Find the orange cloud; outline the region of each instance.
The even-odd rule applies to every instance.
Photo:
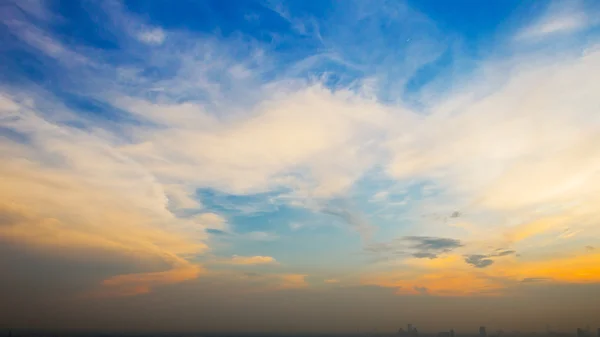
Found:
[[[135,169],[105,160],[100,149],[98,158],[78,158],[86,154],[74,151],[69,158],[74,161],[82,160],[71,167],[48,167],[38,162],[28,150],[18,149],[18,145],[10,146],[0,143],[0,155],[16,151],[20,154],[7,158],[0,167],[0,174],[3,178],[0,182],[0,239],[53,254],[67,254],[81,256],[96,253],[107,258],[122,256],[133,263],[162,260],[173,267],[165,271],[114,276],[101,283],[105,287],[100,293],[119,295],[132,295],[150,291],[154,286],[185,281],[200,275],[202,268],[187,261],[186,257],[204,252],[207,248],[202,236],[186,235],[183,231],[186,227],[182,220],[175,218],[166,208],[166,199],[158,186],[143,177],[143,172],[136,175],[141,178],[136,180]]]
[[[305,279],[307,275],[299,274],[279,274],[275,276],[278,282],[276,289],[299,289],[308,287],[308,284]]]
[[[568,217],[564,216],[556,216],[554,217],[546,217],[538,219],[534,221],[523,224],[515,227],[509,230],[505,235],[508,240],[512,242],[518,242],[556,228],[568,222]]]
[[[274,264],[278,262],[272,257],[268,256],[240,256],[234,255],[228,262],[228,263],[236,265],[251,265],[270,264]]]
[[[562,283],[593,283],[600,282],[600,254],[597,253],[593,254],[584,254],[552,259],[537,261],[526,261],[516,264],[512,264],[505,266],[500,266],[515,279],[538,278],[543,278]]]
[[[176,266],[169,270],[160,272],[142,273],[120,275],[104,280],[102,284],[106,287],[98,293],[98,295],[115,296],[129,296],[142,294],[150,292],[153,286],[157,286],[178,283],[194,279],[202,273],[203,269],[198,265],[191,264],[186,261],[180,261],[182,265]]]
[[[527,279],[540,279],[555,283],[595,283],[600,282],[600,253],[587,253],[558,258],[552,258],[526,261],[509,257],[495,260],[495,263],[486,268],[476,269],[466,264],[461,256],[455,255],[432,260],[422,259],[413,259],[406,261],[404,271],[382,272],[362,275],[361,284],[395,288],[398,294],[428,294],[440,296],[465,296],[500,295]]]
[[[408,259],[403,271],[383,272],[363,275],[360,282],[365,285],[374,285],[383,287],[396,288],[398,294],[426,294],[444,296],[494,295],[498,295],[505,286],[501,280],[491,277],[484,271],[474,270],[464,262],[464,258],[459,255],[449,255],[443,258],[431,259]]]

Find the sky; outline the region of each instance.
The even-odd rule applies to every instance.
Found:
[[[600,3],[593,1],[289,1],[116,1],[2,0],[0,12],[0,327],[129,331],[215,331],[325,332],[394,331],[410,322],[424,331],[476,332],[478,328],[530,331],[549,328],[568,331],[587,325],[600,326],[600,114]]]

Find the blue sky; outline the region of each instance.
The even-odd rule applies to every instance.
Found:
[[[25,296],[36,285],[35,271],[67,264],[65,277],[55,279],[62,300],[73,299],[73,309],[114,300],[132,305],[168,293],[212,292],[220,304],[234,290],[246,296],[266,296],[276,303],[293,294],[339,296],[349,289],[357,296],[389,294],[422,304],[450,297],[485,301],[519,295],[533,296],[553,287],[592,287],[600,281],[598,193],[600,189],[599,48],[600,7],[595,1],[176,1],[29,1],[4,1],[0,17],[0,155],[3,161],[0,200],[0,242],[13,258],[14,284],[22,284],[16,296]],[[269,324],[239,320],[239,329],[270,329]],[[312,330],[344,330],[325,319]],[[561,327],[572,327],[579,312],[562,319]],[[81,265],[97,265],[97,273],[83,275]],[[28,263],[33,274],[22,273],[21,254]],[[36,300],[50,301],[52,284]],[[465,316],[458,324],[480,324]],[[185,320],[183,330],[200,328]],[[90,328],[100,321],[81,319]],[[297,309],[309,315],[310,305]],[[16,322],[27,321],[16,313]]]

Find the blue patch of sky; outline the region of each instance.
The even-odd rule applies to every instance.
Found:
[[[349,225],[340,218],[319,212],[270,201],[281,192],[275,192],[247,195],[232,195],[209,189],[198,189],[197,194],[205,207],[202,212],[211,211],[224,215],[227,219],[233,233],[226,233],[216,230],[207,231],[215,239],[235,242],[234,246],[220,245],[214,249],[214,254],[226,256],[234,254],[241,255],[266,255],[273,256],[283,263],[304,264],[314,267],[325,266],[329,263],[352,266],[357,263],[356,259],[348,260],[349,255],[359,255],[361,250],[361,239],[358,233],[351,229]],[[253,232],[262,232],[269,233],[270,237],[263,239],[251,236]],[[299,228],[292,228],[292,224],[298,224]]]
[[[425,86],[452,67],[455,61],[452,49],[447,49],[442,55],[432,62],[426,64],[420,68],[410,77],[405,85],[405,92],[404,99],[406,104],[413,106],[420,110],[426,107],[426,102],[420,101],[420,97],[417,93],[421,91]]]
[[[55,90],[54,95],[67,107],[77,112],[80,116],[84,117],[90,121],[108,121],[118,123],[122,126],[130,125],[132,124],[139,125],[140,123],[139,119],[132,116],[127,112],[110,105],[103,101],[95,99],[91,97],[70,92]]]
[[[186,6],[173,6],[167,1],[146,2],[142,1],[130,1],[125,4],[130,11],[147,14],[152,23],[167,28],[183,28],[199,33],[216,34],[225,39],[239,39],[242,35],[242,41],[257,41],[272,59],[272,65],[259,75],[264,82],[284,77],[307,78],[322,78],[325,85],[333,89],[349,85],[355,81],[373,75],[380,78],[380,98],[385,101],[394,101],[401,93],[403,88],[395,86],[397,79],[406,76],[405,69],[398,67],[406,56],[407,46],[404,40],[416,36],[416,42],[421,42],[420,35],[437,35],[430,26],[417,23],[419,27],[412,27],[405,23],[403,17],[396,18],[382,10],[376,10],[373,15],[362,16],[361,4],[355,3],[344,6],[334,2],[291,2],[270,4],[270,9],[261,2],[244,1],[235,3],[215,1],[193,2]],[[316,61],[307,66],[300,62],[318,54]],[[427,75],[419,74],[420,82],[433,76],[430,67]],[[243,52],[231,57],[242,61],[248,57]]]
[[[506,28],[505,24],[513,14],[519,7],[536,5],[534,2],[525,2],[518,0],[494,1],[465,0],[449,1],[423,0],[408,0],[408,4],[413,8],[423,13],[433,21],[434,21],[438,29],[444,32],[448,35],[454,34],[460,36],[466,47],[465,52],[474,56],[487,54],[486,48],[489,47],[490,38],[494,38],[501,28]]]
[[[59,79],[57,76],[53,76],[54,73],[47,70],[49,63],[56,64],[54,60],[41,55],[34,49],[28,46],[7,30],[6,26],[0,25],[0,37],[3,46],[0,55],[0,80],[4,83],[12,85],[31,85],[32,82],[42,86],[46,84],[50,88],[52,83]]]
[[[360,254],[361,247],[361,240],[359,235],[337,218],[325,214],[292,207],[282,206],[277,211],[250,216],[238,216],[230,218],[231,224],[240,233],[236,236],[232,236],[228,238],[235,241],[235,247],[222,247],[215,252],[224,255],[232,254],[245,255],[271,255],[284,264],[305,265],[313,267],[325,266],[329,263],[335,263],[341,266],[345,264],[353,265],[356,261],[348,261],[348,256]],[[257,231],[262,231],[277,234],[273,240],[254,240],[242,234]],[[294,230],[290,226],[293,222],[303,226]]]
[[[60,0],[58,1],[50,1],[45,3],[56,13],[60,13],[61,17],[66,18],[66,20],[59,20],[51,26],[52,30],[57,34],[68,38],[64,41],[73,44],[84,45],[95,48],[109,50],[116,50],[120,48],[119,41],[120,37],[113,30],[109,29],[111,21],[107,15],[93,4],[89,2],[81,1]]]
[[[285,192],[284,190],[246,195],[237,195],[224,193],[210,188],[201,188],[196,191],[196,197],[205,207],[205,209],[219,213],[224,213],[230,216],[243,216],[264,213],[271,213],[276,211],[281,207],[280,203],[276,201],[276,197]]]
[[[403,235],[410,235],[417,218],[425,214],[414,214],[414,206],[428,199],[440,196],[443,191],[437,187],[434,182],[426,180],[411,180],[397,181],[381,173],[371,172],[358,181],[354,186],[350,194],[352,201],[363,213],[365,218],[376,228],[374,235],[374,240],[387,240],[391,237],[395,237]],[[384,193],[376,197],[379,192]]]

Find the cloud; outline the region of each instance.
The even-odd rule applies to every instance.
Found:
[[[544,278],[528,277],[530,278],[525,278],[520,281],[523,283],[532,283],[543,282],[553,280],[550,278]]]
[[[190,263],[184,257],[204,253],[207,248],[202,233],[185,232],[191,225],[185,220],[178,219],[168,211],[164,191],[144,168],[122,156],[114,145],[97,133],[82,130],[43,118],[44,108],[32,103],[21,103],[4,93],[1,108],[2,126],[28,136],[28,142],[22,143],[8,141],[1,144],[0,151],[4,163],[0,172],[6,179],[1,182],[0,205],[4,225],[0,226],[0,240],[6,240],[50,252],[76,254],[111,252],[132,260],[136,255],[138,260],[160,259],[166,271],[115,276],[104,284],[116,293],[148,291],[154,286],[173,283],[199,276],[202,267]]]
[[[585,247],[586,251],[590,252],[595,250],[595,247],[589,245]]]
[[[474,254],[465,256],[465,262],[472,265],[477,268],[485,268],[491,265],[495,262],[493,258],[498,257],[503,257],[516,254],[516,251],[512,250],[506,250],[498,249],[493,253],[484,255],[480,254]]]
[[[170,206],[176,209],[199,209],[203,207],[200,202],[192,197],[193,193],[187,189],[183,186],[179,185],[166,185],[165,183],[164,187],[165,193],[167,196]]]
[[[291,230],[296,231],[304,227],[304,225],[300,223],[296,223],[297,222],[293,223],[289,223],[291,224],[289,226]]]
[[[330,284],[335,284],[340,283],[340,280],[336,279],[325,279],[324,282]]]
[[[230,263],[236,265],[253,265],[272,264],[276,264],[277,262],[273,257],[267,256],[240,256],[234,255],[228,263]]]
[[[428,288],[424,287],[422,287],[414,286],[416,287],[412,288],[420,294],[424,295],[428,294]]]
[[[399,281],[387,274],[372,278],[374,284],[394,285],[413,293],[421,286],[436,294],[468,294],[502,289],[502,282],[474,273],[464,262],[484,271],[504,271],[502,279],[519,280],[528,275],[540,275],[567,282],[593,281],[593,268],[575,264],[588,274],[579,274],[565,263],[572,276],[549,271],[545,260],[513,266],[514,274],[507,272],[512,249],[489,254],[452,255],[465,246],[481,253],[486,246],[534,250],[549,244],[545,234],[559,234],[563,228],[597,237],[600,153],[597,112],[599,86],[595,75],[600,68],[600,52],[590,46],[585,53],[538,55],[483,62],[471,85],[452,81],[452,89],[425,99],[423,111],[411,108],[399,97],[385,97],[384,92],[404,92],[405,77],[437,57],[443,48],[430,36],[432,24],[423,19],[425,45],[387,50],[391,40],[379,37],[381,13],[359,13],[366,25],[342,32],[347,38],[328,42],[337,59],[320,55],[288,64],[271,56],[269,47],[242,39],[223,41],[192,34],[151,28],[111,2],[108,21],[118,26],[119,53],[69,44],[37,26],[20,22],[9,25],[10,32],[27,46],[27,50],[55,61],[51,69],[69,80],[60,91],[72,91],[90,101],[103,103],[116,121],[94,117],[87,109],[67,108],[59,95],[36,88],[12,88],[0,98],[2,128],[27,141],[8,140],[0,145],[3,200],[11,200],[3,206],[1,238],[44,249],[106,250],[161,259],[167,271],[117,276],[105,286],[122,287],[125,293],[144,292],[156,286],[187,280],[203,273],[201,267],[189,262],[207,250],[205,230],[222,233],[230,230],[226,221],[195,199],[198,189],[215,190],[227,195],[245,196],[268,192],[265,203],[280,202],[335,216],[363,235],[366,251],[387,259],[400,257],[412,270]],[[399,183],[426,181],[435,191],[425,192],[410,212],[442,210],[463,227],[419,221],[410,224],[424,236],[409,236],[380,244],[370,242],[375,228],[360,205],[333,202],[342,199],[352,200],[356,183],[379,168],[387,178]],[[364,75],[332,86],[319,75],[308,81],[298,74],[322,74],[320,62],[325,59]],[[576,29],[573,19],[543,20],[533,37]],[[274,240],[277,234],[251,230],[236,237],[254,240]],[[407,34],[403,24],[424,18],[417,16],[402,20],[397,16],[386,30]],[[276,276],[280,282],[306,286],[303,275]],[[448,258],[458,271],[442,273],[434,267]],[[153,45],[151,56],[139,43],[136,37]],[[468,209],[469,219],[457,215],[456,209]],[[389,63],[396,59],[409,60],[407,65]],[[373,198],[385,200],[385,192]],[[463,285],[473,289],[457,290]]]
[[[372,202],[379,202],[387,200],[389,196],[390,191],[380,191],[376,193],[375,193],[370,200]]]
[[[425,252],[416,252],[418,253],[413,253],[412,256],[418,258],[425,258],[434,259],[438,257],[438,255],[433,253]]]
[[[512,255],[516,254],[516,251],[512,250],[503,250],[505,251],[501,251],[491,256],[499,256],[499,257],[503,256]]]
[[[540,17],[535,23],[523,29],[517,36],[518,39],[525,39],[542,38],[553,35],[563,33],[570,33],[584,29],[593,24],[593,19],[592,21],[579,1],[573,1],[571,2],[552,2],[548,7],[545,14]]]
[[[254,231],[252,232],[246,233],[242,235],[242,237],[250,240],[259,241],[274,241],[279,239],[279,237],[277,234],[268,232],[258,231]]]
[[[416,259],[406,262],[399,268],[377,272],[364,273],[361,277],[361,285],[375,285],[388,288],[394,288],[397,294],[408,295],[415,295],[428,294],[434,296],[497,296],[505,290],[509,282],[501,278],[488,275],[484,272],[476,272],[471,268],[467,268],[459,255],[454,254],[434,259]]]
[[[493,260],[488,258],[490,256],[486,255],[482,255],[474,254],[475,255],[470,255],[466,256],[465,261],[465,262],[474,266],[477,268],[485,268],[493,264],[494,262]]]
[[[363,238],[367,241],[369,241],[373,230],[373,226],[360,214],[352,210],[350,210],[348,206],[345,205],[341,206],[328,206],[322,209],[321,211],[326,214],[332,215],[340,218],[353,229],[360,233]]]
[[[7,20],[3,22],[8,28],[11,33],[17,36],[29,46],[42,52],[44,56],[49,57],[61,63],[63,67],[91,66],[96,66],[91,59],[79,52],[74,50],[60,41],[51,34],[35,26],[19,20]]]
[[[300,274],[282,274],[276,276],[280,280],[277,286],[278,289],[300,289],[308,287],[308,284],[305,279],[308,275]]]
[[[56,13],[52,12],[48,7],[46,2],[42,0],[22,0],[17,1],[8,1],[11,2],[24,12],[44,22],[50,22],[57,21],[61,19]]]
[[[102,281],[105,288],[97,292],[90,293],[93,296],[129,296],[138,295],[150,292],[152,287],[160,285],[179,283],[197,278],[201,274],[203,270],[200,266],[181,261],[181,265],[176,265],[173,269],[163,272],[159,272],[119,275]]]
[[[410,242],[411,248],[419,250],[419,252],[448,252],[454,249],[462,246],[460,240],[447,238],[428,237],[420,236],[408,236],[403,238],[403,240]]]
[[[411,257],[419,259],[436,259],[444,254],[449,253],[458,248],[463,247],[462,243],[456,239],[421,236],[406,236],[387,242],[370,243],[364,247],[364,251],[370,254],[378,256],[377,261],[388,261],[392,259]]]
[[[218,214],[214,213],[202,213],[194,217],[195,221],[202,225],[203,228],[222,231],[225,232],[229,231],[229,227],[225,218]]]
[[[137,35],[137,38],[142,42],[151,45],[159,45],[164,42],[166,38],[166,34],[164,30],[160,28],[151,28],[153,29],[148,29],[140,31]]]
[[[593,224],[600,215],[591,206],[598,198],[593,195],[600,189],[596,181],[599,164],[597,120],[591,124],[584,122],[592,112],[597,98],[589,88],[597,85],[588,74],[600,68],[600,54],[590,47],[591,53],[576,56],[565,54],[550,58],[539,57],[535,66],[523,59],[520,63],[511,64],[503,76],[492,71],[483,79],[486,84],[502,78],[502,84],[478,88],[468,86],[458,93],[432,107],[433,112],[405,129],[401,138],[389,142],[392,159],[387,167],[389,174],[399,180],[420,179],[435,181],[441,193],[427,198],[427,204],[422,203],[417,209],[426,208],[444,213],[458,205],[468,205],[470,217],[460,222],[464,242],[474,240],[493,246],[516,244],[515,248],[527,244],[542,247],[547,241],[543,236],[568,227],[574,232],[598,234]],[[418,225],[420,229],[429,233],[457,233],[444,224],[421,221]],[[473,96],[467,92],[471,89],[478,93]],[[494,69],[497,65],[490,63],[489,68]],[[543,123],[546,127],[541,130],[538,126]]]
[[[285,290],[302,289],[308,288],[309,285],[306,281],[307,274],[287,273],[272,273],[250,272],[241,272],[233,270],[223,270],[221,271],[213,271],[211,276],[218,280],[222,280],[225,282],[236,279],[244,283],[245,287],[236,287],[243,292],[268,292]]]

